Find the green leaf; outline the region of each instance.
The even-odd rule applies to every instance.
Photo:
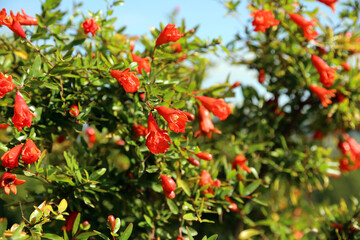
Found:
[[[174,202],[175,201],[171,201],[173,200],[167,198],[166,200],[170,210],[173,214],[177,214],[179,213],[179,209],[178,208]]]
[[[37,76],[38,72],[40,71],[41,63],[41,59],[40,55],[37,55],[35,58],[34,62],[30,70],[29,74],[29,78],[31,78],[35,76]]]
[[[99,234],[96,232],[84,232],[82,233],[77,236],[76,236],[75,240],[81,240],[85,239],[83,240],[90,238],[88,237],[96,236]]]
[[[152,220],[149,216],[145,215],[144,216],[146,222],[147,222],[149,226],[153,228],[154,226],[154,224]]]
[[[95,170],[97,171],[92,172],[89,178],[91,179],[89,180],[96,180],[102,176],[103,175],[104,175],[107,169],[106,168],[102,168],[100,169]]]
[[[191,192],[189,186],[188,187],[187,183],[180,179],[178,179],[177,182],[178,186],[182,188],[186,194],[187,195],[190,197],[191,196]]]
[[[0,237],[2,237],[4,233],[7,228],[7,222],[8,224],[7,218],[2,218],[0,221]]]
[[[216,240],[218,238],[218,234],[216,234],[212,235],[212,236],[207,239],[209,240]]]
[[[130,223],[123,233],[120,235],[119,240],[125,240],[129,239],[129,238],[131,235],[133,229],[133,225],[134,224]]]
[[[256,235],[260,234],[261,232],[255,229],[248,229],[246,230],[245,230],[240,233],[238,238],[240,239],[238,240],[247,240]]]
[[[173,104],[175,108],[181,109],[181,108],[185,107],[186,103],[184,100],[179,100],[181,101],[178,101]]]
[[[68,203],[67,203],[66,199],[62,199],[59,204],[58,207],[58,212],[60,213],[64,212],[67,208],[68,207]]]
[[[82,213],[78,213],[76,217],[73,225],[72,233],[73,237],[77,232],[80,224],[81,214]]]
[[[255,181],[245,187],[244,191],[244,195],[248,196],[249,195],[257,189],[260,185],[261,184],[261,180],[259,179]]]
[[[183,218],[184,220],[191,221],[197,221],[198,219],[195,215],[194,213],[188,213],[184,215]]]
[[[63,240],[63,238],[55,234],[47,233],[45,233],[45,234],[41,236],[43,238],[53,240]]]
[[[43,85],[44,87],[54,90],[59,90],[59,89],[58,85],[51,83],[44,82]]]

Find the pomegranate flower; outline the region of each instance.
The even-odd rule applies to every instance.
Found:
[[[258,80],[260,84],[261,83],[262,84],[265,80],[266,77],[264,69],[260,69],[259,72]]]
[[[180,43],[175,43],[170,46],[173,50],[174,53],[181,53],[182,51],[182,47]]]
[[[172,178],[165,175],[161,175],[162,185],[163,190],[164,194],[167,198],[171,199],[175,198],[175,194],[176,184],[174,180]]]
[[[220,187],[221,185],[221,181],[218,180],[214,181],[213,180],[209,172],[205,170],[204,169],[200,176],[200,186],[202,187],[206,185],[211,185],[213,187]],[[203,194],[214,194],[214,190],[210,187],[204,191]]]
[[[216,133],[221,134],[221,131],[215,128],[213,123],[212,122],[211,118],[210,113],[204,106],[200,106],[199,109],[198,115],[200,127],[200,130],[196,132],[194,136],[197,137],[201,137],[199,136],[205,135],[209,138],[211,138],[212,132]]]
[[[22,15],[18,12],[16,16],[17,22],[18,20],[21,25],[38,25],[37,19],[34,17],[30,17],[32,16],[27,15],[23,9],[20,10],[22,11],[23,15]]]
[[[344,134],[343,137],[344,141],[340,141],[338,145],[339,149],[341,150],[344,155],[349,156],[351,161],[355,162],[357,166],[360,166],[360,145],[355,139],[351,137],[347,134]]]
[[[225,199],[230,203],[229,208],[229,210],[236,212],[240,211],[239,210],[239,209],[236,203],[235,203],[227,196],[225,196]]]
[[[82,23],[81,26],[84,30],[85,35],[86,34],[90,32],[94,37],[96,31],[100,29],[99,25],[98,25],[94,19],[86,19],[85,22]]]
[[[210,161],[214,158],[213,157],[212,154],[204,152],[200,152],[196,154],[195,155],[199,158],[203,160]]]
[[[275,20],[275,18],[272,12],[271,11],[263,10],[258,10],[250,14],[252,15],[250,16],[254,17],[252,24],[255,28],[254,31],[260,31],[265,32],[267,28],[278,25],[280,22],[279,20]]]
[[[8,196],[10,194],[10,190],[13,194],[17,194],[17,190],[16,186],[24,184],[27,181],[23,180],[17,179],[16,175],[8,172],[5,172],[2,177],[0,181],[0,186],[2,189],[3,187],[5,192]]]
[[[318,72],[320,76],[320,81],[323,85],[325,87],[331,87],[335,79],[335,69],[337,68],[332,68],[327,65],[321,58],[315,55],[312,55],[311,57],[313,65],[314,65]]]
[[[21,151],[24,145],[22,144],[20,144],[7,151],[1,158],[2,162],[2,166],[6,168],[10,168],[10,170],[18,166],[18,160],[21,153]]]
[[[342,66],[344,71],[350,71],[351,69],[350,63],[349,65],[347,62],[342,62],[341,65]]]
[[[160,115],[169,123],[169,128],[170,130],[175,132],[178,133],[180,132],[185,133],[186,121],[187,123],[188,119],[184,112],[183,112],[179,110],[169,108],[167,107],[161,106],[159,107],[155,107],[155,108]]]
[[[22,156],[21,160],[26,164],[31,164],[38,160],[41,156],[41,151],[40,151],[32,140],[27,140],[21,154]]]
[[[15,16],[12,11],[11,11],[9,16],[7,16],[6,10],[4,7],[0,13],[0,25],[4,25],[6,26],[17,35],[20,37],[25,38],[26,38],[25,32],[24,31],[20,23]]]
[[[149,61],[149,58],[142,58],[132,53],[131,54],[133,61],[138,63],[137,71],[142,75],[142,70],[143,68],[146,73],[150,73],[151,69],[151,65]]]
[[[333,12],[335,12],[335,8],[336,2],[339,0],[317,0],[322,3],[323,3],[331,8]]]
[[[180,38],[184,36],[173,24],[168,24],[160,34],[156,41],[156,46],[161,46],[159,45],[165,44],[169,42],[175,42],[179,40]]]
[[[110,73],[112,77],[116,79],[119,83],[119,84],[123,86],[126,92],[130,92],[132,93],[137,91],[140,85],[139,83],[139,79],[135,76],[135,72],[129,72],[130,68],[128,68],[123,71],[116,70],[112,70]]]
[[[133,132],[135,133],[135,137],[138,138],[141,136],[146,136],[148,132],[148,129],[145,127],[141,125],[139,125],[133,124]]]
[[[32,117],[35,117],[35,115],[30,111],[28,106],[21,95],[20,96],[19,90],[16,95],[15,102],[14,110],[14,114],[12,118],[12,121],[17,129],[19,130],[17,131],[22,131],[22,129],[26,126],[30,128],[32,121]]]
[[[232,164],[232,168],[235,169],[237,169],[237,165],[238,166],[245,171],[249,173],[251,173],[251,169],[247,166],[246,167],[246,163],[248,160],[241,154],[240,154],[236,156]]]
[[[307,38],[309,40],[313,40],[318,34],[318,32],[313,30],[313,27],[316,26],[315,22],[314,20],[310,21],[307,20],[300,15],[298,14],[293,14],[289,13],[290,17],[298,26],[302,28],[305,38]]]
[[[7,92],[9,92],[13,90],[16,86],[12,81],[12,76],[4,77],[6,76],[2,73],[0,73],[0,98],[3,98]]]
[[[79,110],[78,106],[76,104],[72,104],[74,105],[71,105],[69,112],[70,116],[74,118],[78,118],[77,117],[79,114],[80,113]]]
[[[320,100],[322,104],[325,108],[329,106],[328,105],[332,103],[331,98],[336,96],[335,94],[336,90],[335,89],[331,89],[329,90],[319,86],[314,85],[310,85],[310,89],[313,93],[317,95],[317,96]]]
[[[167,152],[168,148],[170,147],[169,143],[171,143],[171,140],[169,136],[168,137],[168,132],[165,130],[160,129],[157,124],[156,121],[152,115],[152,113],[150,113],[148,120],[148,133],[146,137],[146,145],[150,151],[154,154],[164,153]]]
[[[216,116],[221,120],[224,120],[230,115],[231,111],[230,106],[223,100],[225,99],[217,99],[209,97],[201,96],[197,96],[196,99],[200,100],[203,105]]]

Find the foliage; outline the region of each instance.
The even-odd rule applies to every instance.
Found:
[[[346,171],[338,165],[343,158],[358,165],[360,154],[336,151],[336,145],[347,140],[345,133],[355,130],[360,123],[359,100],[360,75],[356,66],[360,50],[358,2],[341,3],[340,24],[332,24],[322,19],[316,22],[316,28],[319,33],[315,40],[308,40],[301,29],[289,17],[289,12],[297,13],[310,20],[320,17],[319,9],[294,0],[250,1],[248,8],[253,12],[259,9],[271,11],[275,18],[265,32],[255,32],[249,21],[243,33],[235,35],[233,41],[223,45],[220,38],[207,41],[197,36],[197,27],[191,29],[182,22],[169,43],[154,45],[165,25],[152,29],[149,36],[129,37],[123,33],[126,28],[114,29],[113,9],[125,2],[117,0],[109,4],[106,12],[87,13],[100,27],[88,34],[84,34],[85,15],[77,10],[82,4],[74,4],[74,10],[70,16],[59,7],[61,0],[46,0],[42,5],[42,13],[36,15],[38,26],[26,27],[26,39],[18,36],[1,36],[0,72],[12,77],[17,88],[9,92],[0,101],[0,123],[11,125],[0,133],[2,154],[27,140],[32,140],[41,151],[41,157],[33,164],[21,163],[10,171],[27,182],[17,186],[17,195],[0,193],[4,217],[0,221],[0,235],[12,239],[173,239],[177,237],[188,239],[301,239],[351,239],[360,237],[358,200],[354,197],[350,203],[341,200],[339,205],[326,205],[312,200],[312,194],[329,188],[329,177],[339,177]],[[261,94],[243,80],[241,86],[230,84],[224,75],[224,83],[205,89],[200,88],[206,79],[210,53],[263,73],[266,94]],[[311,59],[311,55],[319,56],[330,66],[337,67],[335,81],[331,88],[336,90],[337,96],[328,107],[322,106],[317,95],[310,91],[310,85],[320,85],[318,71]],[[153,154],[147,142],[152,126],[135,136],[134,125],[147,126],[150,112],[161,130],[165,129],[172,141],[165,153]],[[18,89],[35,116],[30,127],[18,131],[12,122],[15,94]],[[179,116],[186,113],[186,130],[173,132],[165,113],[160,113],[159,106],[182,110],[175,113]],[[232,106],[230,117],[222,115],[227,108],[222,101],[207,103],[196,97],[205,96],[217,99],[234,97],[234,91],[241,91],[244,99],[240,105]],[[203,105],[217,116],[209,135],[199,128],[199,105]],[[236,15],[241,1],[224,1],[224,5],[232,15]],[[138,78],[140,84],[136,92],[125,91],[128,79]],[[340,65],[348,61],[352,65],[349,72]],[[315,131],[320,131],[324,137],[312,138]],[[181,45],[180,52],[172,45],[175,41]],[[215,106],[222,106],[219,117],[216,113]],[[200,166],[189,159],[197,156]],[[173,184],[169,178],[175,180],[176,188],[172,196]],[[240,161],[232,165],[235,156]],[[132,53],[143,59],[136,60]],[[200,151],[212,155],[199,155]],[[191,114],[197,117],[191,122]],[[135,41],[135,51],[131,46]]]

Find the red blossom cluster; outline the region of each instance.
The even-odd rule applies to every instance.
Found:
[[[343,140],[339,141],[338,147],[341,151],[342,153],[345,157],[340,160],[340,169],[342,172],[346,172],[358,169],[360,166],[360,145],[355,139],[351,137],[347,134],[343,134],[341,139]]]
[[[26,14],[24,10],[22,8],[21,10],[23,14],[22,16],[18,11],[17,15],[16,15],[11,11],[10,10],[10,15],[7,15],[6,10],[4,7],[0,13],[0,26],[3,25],[7,26],[7,27],[17,35],[22,38],[26,38],[25,32],[24,31],[22,27],[22,25],[38,25],[37,19]]]

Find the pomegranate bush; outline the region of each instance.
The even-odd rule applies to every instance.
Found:
[[[59,8],[60,0],[46,0],[37,16],[28,16],[24,10],[15,14],[9,9],[1,9],[0,24],[14,33],[0,36],[0,98],[1,204],[0,235],[5,239],[205,239],[352,239],[360,237],[358,199],[354,197],[351,204],[342,199],[337,206],[314,200],[313,194],[328,189],[330,180],[357,170],[360,166],[360,144],[353,138],[360,123],[359,100],[360,75],[358,69],[360,43],[358,2],[352,1],[339,3],[335,0],[319,0],[321,5],[307,4],[301,1],[248,1],[251,13],[241,34],[234,34],[234,40],[224,45],[220,39],[204,40],[197,36],[197,27],[176,23],[161,24],[146,36],[127,36],[122,29],[114,28],[113,10],[124,1],[109,2],[107,11],[80,15],[77,4],[70,16]],[[215,61],[227,60],[236,65],[243,65],[258,72],[258,80],[267,93],[259,93],[240,76],[235,76],[241,81],[232,84],[224,77],[225,83],[202,89],[211,54],[218,56]],[[339,13],[334,24],[319,12],[330,7]],[[221,2],[231,14],[237,14],[240,1]],[[230,102],[236,90],[241,92],[244,100],[240,103]]]

